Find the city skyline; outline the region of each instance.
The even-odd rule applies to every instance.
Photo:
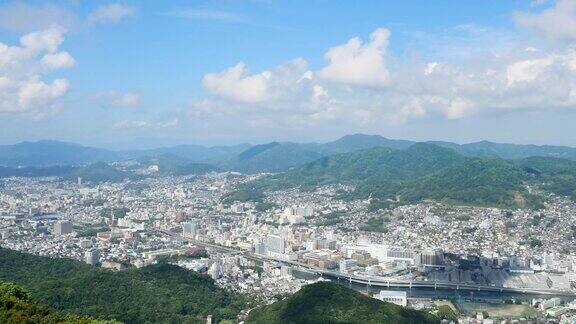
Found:
[[[299,2],[255,1],[173,2],[169,4],[152,2],[6,2],[0,5],[0,113],[1,119],[0,144],[46,139],[76,142],[91,146],[123,148],[187,143],[213,145],[277,141],[324,142],[352,133],[379,134],[386,137],[413,140],[443,140],[463,143],[484,140],[525,144],[576,145],[576,135],[571,131],[576,103],[576,55],[574,51],[576,4],[568,0],[554,1],[516,1],[492,3],[425,2],[344,4],[325,1]]]

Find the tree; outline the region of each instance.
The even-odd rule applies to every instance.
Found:
[[[451,307],[447,305],[440,305],[442,306],[438,306],[438,311],[437,316],[442,320],[455,321],[459,320],[457,314],[453,311]]]

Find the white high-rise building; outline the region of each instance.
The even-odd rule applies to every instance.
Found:
[[[215,280],[221,277],[222,275],[222,267],[219,260],[216,260],[211,266],[208,271],[208,274]]]
[[[191,238],[195,237],[197,230],[197,222],[195,221],[190,221],[192,222],[187,222],[182,224],[182,232],[184,237],[188,237]]]
[[[278,253],[281,254],[285,252],[286,244],[284,238],[278,235],[274,235],[272,234],[267,236],[266,243],[266,248],[268,252]]]
[[[71,222],[66,220],[61,220],[63,221],[57,221],[54,226],[54,234],[57,235],[63,235],[72,233],[73,229],[72,223]]]
[[[85,252],[84,257],[86,263],[94,266],[98,264],[100,255],[98,249],[92,249]]]

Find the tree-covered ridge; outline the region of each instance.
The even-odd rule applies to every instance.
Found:
[[[211,172],[220,171],[217,167],[208,163],[194,161],[187,158],[176,155],[174,154],[166,153],[155,156],[149,156],[136,159],[139,163],[145,166],[149,166],[154,165],[158,166],[159,171],[157,172],[161,175],[174,175],[178,176],[193,175],[202,175]]]
[[[533,182],[541,183],[540,187],[545,190],[556,194],[570,197],[576,200],[576,162],[568,160],[555,158],[543,157],[532,157],[515,162],[527,173],[533,178]]]
[[[222,168],[234,171],[239,171],[248,173],[261,172],[271,172],[284,171],[291,167],[299,166],[307,162],[314,161],[323,155],[313,150],[308,149],[306,145],[293,143],[283,143],[271,142],[273,143],[258,145],[250,148],[233,158],[221,164]]]
[[[204,323],[207,315],[212,315],[215,320],[234,319],[244,306],[245,298],[227,292],[215,286],[212,278],[169,264],[158,264],[139,269],[133,269],[122,272],[114,272],[92,267],[78,261],[59,259],[55,259],[27,254],[0,248],[0,281],[14,282],[29,290],[34,299],[58,310],[90,316],[101,319],[113,319],[128,323]]]
[[[65,178],[71,179],[75,179],[79,177],[85,181],[97,183],[104,182],[116,182],[121,181],[130,177],[130,174],[119,170],[108,164],[103,162],[97,162],[84,167],[77,168],[69,173]]]
[[[28,291],[12,283],[4,282],[0,282],[0,323],[28,323],[32,324],[49,323],[99,324],[107,324],[119,323],[115,321],[103,321],[95,320],[89,317],[65,313],[56,311],[45,305],[41,305],[34,302],[33,299]]]
[[[334,183],[350,183],[356,185],[356,190],[349,194],[347,198],[372,198],[377,205],[413,203],[429,199],[449,203],[481,206],[514,207],[539,207],[541,199],[528,192],[526,185],[533,185],[553,193],[576,197],[576,162],[548,157],[534,157],[513,161],[492,157],[469,157],[462,155],[451,149],[427,143],[417,143],[404,150],[395,150],[383,147],[376,147],[364,150],[324,157],[300,167],[279,174],[273,175],[242,187],[246,190],[271,190],[291,187],[310,188],[320,185]]]
[[[411,323],[415,324],[440,323],[436,317],[428,313],[411,309],[380,301],[339,285],[325,282],[319,282],[304,287],[297,293],[273,304],[254,309],[250,313],[246,321],[247,324],[293,324],[316,323],[360,323],[364,324],[377,323]]]
[[[18,167],[23,166],[34,166],[39,167],[63,165],[79,165],[101,161],[112,161],[118,158],[117,153],[102,149],[88,147],[73,143],[45,140],[36,142],[23,142],[12,145],[0,145],[0,166]]]
[[[374,179],[391,180],[405,180],[428,174],[436,170],[462,163],[466,158],[449,149],[438,147],[430,144],[418,143],[405,150],[395,150],[384,147],[379,147],[331,156],[322,158],[302,166],[270,178],[271,182],[278,182],[289,186],[314,185],[346,181],[366,181]]]
[[[232,171],[253,170],[262,171],[297,166],[310,162],[322,156],[328,156],[376,147],[385,147],[398,150],[405,149],[414,144],[414,141],[389,139],[379,135],[351,134],[327,143],[282,143],[274,142],[258,145],[243,144],[228,146],[205,147],[200,145],[181,145],[151,149],[115,151],[83,146],[78,144],[54,141],[23,142],[12,145],[0,145],[0,166],[11,167],[33,166],[40,167],[63,165],[80,166],[102,161],[111,162],[150,157],[160,157],[164,155],[170,155],[196,162],[207,162]],[[432,141],[428,143],[452,149],[466,156],[487,157],[497,157],[505,159],[520,159],[536,156],[562,158],[576,161],[576,148],[571,147],[546,145],[542,146],[499,143],[484,141],[466,144],[459,144],[448,142]]]
[[[413,203],[425,200],[433,200],[448,203],[483,206],[522,207],[531,202],[526,202],[527,198],[532,198],[526,191],[523,185],[524,175],[522,171],[510,162],[497,159],[482,159],[472,158],[451,167],[443,168],[424,176],[406,180],[373,179],[359,185],[355,193],[356,197],[365,198],[369,197],[384,199],[397,200],[407,203]]]

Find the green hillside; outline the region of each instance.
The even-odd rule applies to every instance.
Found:
[[[128,178],[129,174],[119,170],[103,162],[98,162],[84,167],[78,168],[68,174],[66,178],[74,180],[80,176],[83,180],[83,181],[99,183],[100,182],[116,182],[121,181]]]
[[[388,139],[379,135],[353,134],[351,135],[346,135],[334,141],[317,145],[316,150],[320,153],[328,155],[353,152],[354,151],[376,147],[385,147],[395,149],[405,149],[411,146],[415,142],[404,140],[398,140]]]
[[[38,167],[0,167],[0,178],[13,177],[40,177],[61,176],[65,176],[76,170],[76,167],[66,166],[60,166]]]
[[[200,175],[219,170],[218,168],[210,164],[201,162],[196,162],[186,158],[173,154],[166,153],[157,156],[149,157],[143,157],[136,160],[144,166],[157,165],[159,169],[159,174],[164,175],[174,175],[178,176],[193,175]]]
[[[216,320],[235,319],[238,313],[244,306],[244,300],[242,296],[233,295],[215,286],[213,280],[207,276],[198,274],[173,265],[161,264],[120,272],[114,272],[92,267],[77,261],[61,259],[53,259],[0,248],[0,281],[13,282],[29,290],[33,298],[58,310],[80,314],[102,319],[114,319],[128,323],[163,322],[168,323],[204,323],[207,315],[212,315]]]
[[[358,198],[374,198],[398,200],[403,203],[414,203],[424,200],[433,200],[448,203],[483,206],[522,207],[533,202],[525,200],[528,196],[523,186],[524,173],[513,164],[503,160],[493,159],[482,159],[472,158],[447,168],[440,168],[435,172],[413,179],[401,180],[392,180],[377,178],[361,183],[353,195]]]
[[[278,177],[278,179],[300,183],[316,184],[336,182],[375,179],[407,179],[428,174],[433,171],[461,163],[467,159],[451,150],[424,143],[418,143],[405,150],[395,150],[384,147],[379,147],[326,157],[322,158],[290,171]]]
[[[533,204],[532,196],[528,195],[524,186],[525,182],[532,180],[521,166],[508,161],[496,158],[476,158],[464,156],[451,149],[425,143],[417,143],[404,150],[395,150],[383,147],[379,147],[326,157],[286,172],[268,177],[250,185],[252,190],[259,187],[266,189],[276,189],[290,187],[310,188],[319,185],[333,183],[349,183],[356,184],[356,190],[348,196],[354,198],[394,201],[398,203],[413,203],[428,199],[450,203],[486,206],[519,207]]]
[[[515,162],[532,177],[532,182],[540,184],[540,187],[545,190],[556,194],[570,197],[576,201],[576,162],[569,160],[545,157],[532,157]]]
[[[83,146],[78,144],[55,141],[46,140],[34,142],[23,142],[12,145],[0,145],[0,166],[8,166],[12,167],[23,166],[34,166],[38,167],[60,165],[79,165],[89,163],[94,163],[100,161],[113,161],[118,159],[118,155],[112,151]]]
[[[118,322],[112,321],[103,321],[95,320],[89,317],[75,315],[56,311],[45,305],[41,305],[34,302],[28,291],[14,284],[5,282],[0,282],[0,323],[28,323],[32,324],[49,323],[64,323],[87,324],[112,324]]]
[[[292,143],[280,143],[274,142],[272,143],[255,146],[247,150],[236,157],[224,163],[222,167],[235,171],[247,172],[247,173],[267,171],[272,172],[283,171],[295,166],[299,166],[305,163],[310,162],[322,157],[320,153],[307,149],[304,145]]]
[[[347,323],[351,324],[390,323],[412,323],[416,324],[437,323],[441,322],[434,316],[427,313],[406,308],[377,300],[345,287],[331,283],[319,282],[304,287],[297,293],[281,301],[252,310],[246,320],[246,324],[296,324],[319,323]]]

